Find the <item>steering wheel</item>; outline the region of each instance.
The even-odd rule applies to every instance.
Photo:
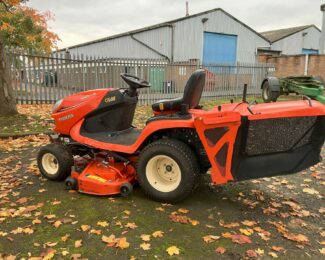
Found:
[[[142,88],[146,88],[150,87],[150,83],[147,81],[143,79],[140,79],[140,78],[133,75],[131,75],[126,73],[122,73],[120,74],[122,78],[130,87],[131,88],[135,89]]]

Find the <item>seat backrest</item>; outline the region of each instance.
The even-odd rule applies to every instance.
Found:
[[[205,76],[206,78],[205,70],[201,69],[199,69],[194,72],[190,77],[187,82],[184,90],[183,99],[183,104],[188,104],[190,109],[198,107],[205,84]]]

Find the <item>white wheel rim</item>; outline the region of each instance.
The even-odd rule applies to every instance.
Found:
[[[149,183],[152,187],[161,192],[170,192],[176,189],[179,185],[181,181],[181,171],[179,166],[174,159],[168,156],[164,155],[157,155],[150,159],[147,164],[146,169],[146,176]]]
[[[44,170],[50,175],[54,175],[58,172],[59,166],[57,158],[52,154],[51,153],[47,153],[43,155],[42,160],[42,165]]]
[[[263,88],[263,97],[266,101],[267,100],[269,95],[268,96],[269,92],[268,94],[269,90],[269,87],[267,86]]]

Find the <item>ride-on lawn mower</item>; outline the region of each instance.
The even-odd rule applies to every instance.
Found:
[[[162,100],[152,105],[153,115],[142,130],[133,127],[132,122],[138,98],[138,89],[150,87],[149,83],[134,76],[124,74],[120,75],[128,85],[129,89],[97,89],[76,94],[59,101],[54,105],[52,117],[55,121],[55,135],[51,136],[53,143],[41,148],[38,155],[38,164],[42,175],[51,180],[65,180],[67,187],[83,193],[102,195],[118,194],[127,195],[132,191],[132,187],[137,181],[150,198],[166,202],[177,202],[187,197],[194,189],[198,176],[207,172],[210,167],[212,184],[223,184],[228,182],[287,174],[298,172],[321,161],[320,153],[324,142],[325,122],[325,106],[314,100],[305,100],[258,104],[248,104],[243,97],[243,102],[220,105],[209,111],[203,110],[199,105],[202,92],[205,85],[205,70],[197,70],[190,77],[185,87],[183,97],[169,100]]]

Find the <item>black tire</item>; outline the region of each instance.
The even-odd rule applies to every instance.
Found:
[[[66,146],[58,144],[53,143],[45,146],[41,148],[38,154],[37,159],[38,166],[42,175],[46,178],[55,181],[61,181],[67,178],[71,173],[71,168],[73,165],[73,157],[71,151]]]
[[[78,184],[77,180],[71,177],[67,177],[65,181],[66,189],[69,190],[77,190],[78,188]]]
[[[272,102],[276,102],[279,96],[280,96],[280,92],[278,91],[271,91],[269,84],[269,83],[267,80],[263,82],[262,89],[262,95],[263,101],[267,103]]]
[[[195,154],[188,145],[180,141],[173,139],[161,139],[150,144],[144,148],[139,157],[137,166],[137,170],[140,187],[142,188],[148,197],[156,201],[174,203],[183,200],[191,194],[194,189],[200,170]],[[152,170],[147,172],[147,165],[149,170],[152,164],[156,165],[156,171]],[[168,164],[158,164],[158,160],[166,160],[161,162],[165,162]],[[156,183],[150,176],[155,176]],[[159,165],[163,166],[159,173]],[[170,184],[168,180],[169,176],[175,179],[170,178]],[[167,185],[176,185],[174,188]],[[177,165],[172,165],[174,161]],[[168,162],[172,162],[169,165]],[[174,174],[174,176],[170,176],[170,175]],[[158,185],[155,187],[152,185]]]
[[[125,183],[121,185],[120,189],[120,193],[122,197],[126,197],[130,195],[132,193],[133,189],[133,188],[132,184],[128,183]]]

